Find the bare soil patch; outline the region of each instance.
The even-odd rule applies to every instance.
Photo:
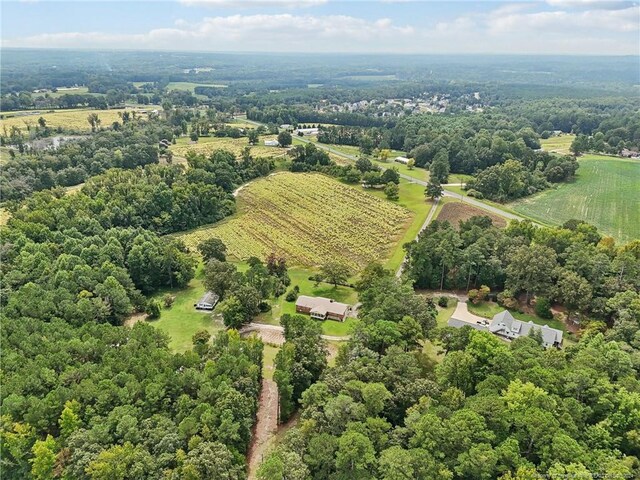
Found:
[[[501,228],[506,227],[507,223],[504,218],[471,205],[459,202],[451,202],[444,205],[437,218],[438,221],[448,221],[455,229],[459,229],[459,225],[460,221],[465,221],[474,216],[487,216],[491,218],[494,226]]]

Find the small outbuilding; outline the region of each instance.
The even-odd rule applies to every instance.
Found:
[[[409,160],[407,157],[401,156],[399,156],[394,159],[394,162],[404,164],[404,165],[408,164]]]
[[[276,140],[265,140],[264,142],[264,146],[274,147],[278,147],[280,145],[278,141]]]
[[[214,309],[219,300],[219,296],[211,291],[207,291],[198,301],[194,306],[198,310],[208,310],[210,311]]]

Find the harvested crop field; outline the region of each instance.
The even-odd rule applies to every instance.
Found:
[[[185,137],[180,138],[175,145],[171,145],[170,149],[176,156],[184,157],[189,150],[207,155],[211,154],[214,150],[221,149],[229,151],[239,157],[245,147],[251,147],[251,154],[255,157],[274,157],[283,156],[287,151],[281,148],[264,146],[264,141],[277,139],[275,135],[260,136],[260,143],[254,146],[250,146],[246,137],[235,138],[223,137],[201,137],[197,143],[190,143],[189,138]],[[230,126],[237,126],[232,124]]]
[[[238,195],[239,212],[232,218],[214,225],[186,233],[181,236],[190,247],[195,247],[201,241],[210,237],[219,237],[227,246],[229,256],[239,260],[255,256],[263,259],[273,252],[285,255],[290,265],[317,266],[332,261],[337,261],[347,265],[355,271],[372,261],[384,261],[410,225],[413,214],[407,209],[353,187],[348,186],[321,174],[297,174],[285,172],[254,181],[241,190]]]
[[[469,219],[474,216],[487,216],[491,218],[494,226],[501,228],[506,227],[507,223],[506,219],[497,215],[491,213],[487,211],[465,203],[455,201],[444,204],[437,218],[438,221],[448,221],[454,228],[459,229],[459,223]]]
[[[122,121],[119,115],[126,111],[131,112],[135,112],[143,118],[146,118],[146,113],[141,113],[141,109],[145,112],[154,107],[149,107],[145,109],[122,108],[118,109],[101,110],[93,109],[68,109],[33,111],[9,112],[3,112],[4,118],[0,120],[0,130],[5,128],[9,131],[13,125],[25,132],[29,129],[34,128],[38,125],[38,118],[43,117],[46,121],[46,125],[51,128],[56,128],[61,127],[68,130],[87,132],[91,131],[91,127],[87,119],[90,113],[96,113],[100,121],[100,127],[103,128],[111,127],[112,123],[116,121]]]

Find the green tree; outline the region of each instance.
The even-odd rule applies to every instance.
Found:
[[[375,455],[375,451],[372,443],[366,436],[360,433],[351,431],[347,431],[338,439],[338,448],[336,454],[336,462],[337,478],[345,479],[352,479],[356,480],[373,478],[373,474],[376,462]]]
[[[256,145],[259,141],[259,134],[257,130],[255,129],[249,129],[247,133],[248,140],[249,144],[254,145]]]
[[[444,190],[440,183],[433,180],[430,180],[425,190],[425,196],[434,200],[441,197],[444,192]]]
[[[590,305],[592,297],[592,288],[589,284],[588,281],[574,272],[563,269],[556,283],[556,298],[567,307],[567,317],[571,319],[571,315],[576,309],[583,310]]]
[[[384,188],[384,192],[387,198],[388,199],[393,201],[398,200],[399,196],[399,189],[398,185],[392,182],[388,182]]]
[[[58,422],[60,427],[60,431],[61,437],[66,439],[78,429],[81,424],[81,421],[77,413],[81,405],[75,400],[66,402]]]
[[[32,477],[37,480],[48,480],[53,478],[53,472],[56,460],[56,444],[54,438],[48,434],[45,440],[36,440],[33,446],[32,451],[33,456],[30,461],[32,465],[31,470]]]
[[[212,237],[207,239],[200,242],[197,247],[199,251],[203,257],[204,261],[207,262],[212,259],[216,259],[222,262],[226,261],[226,253],[227,249],[225,244],[218,238]]]
[[[321,266],[321,270],[324,281],[333,284],[335,289],[340,284],[345,284],[347,281],[351,273],[349,267],[345,265],[338,262],[329,262]]]
[[[281,147],[287,147],[291,145],[292,143],[292,136],[289,132],[285,131],[283,131],[278,134],[277,139]]]
[[[506,269],[507,278],[505,284],[507,288],[516,292],[522,291],[526,292],[527,303],[529,303],[531,298],[531,294],[542,295],[547,295],[551,290],[553,283],[553,273],[557,265],[556,254],[551,248],[541,245],[534,244],[530,246],[526,245],[512,249],[509,254],[508,265]]]
[[[430,178],[434,183],[443,184],[447,183],[450,171],[449,159],[448,152],[443,149],[438,152],[435,156],[431,164],[429,169],[430,173]]]

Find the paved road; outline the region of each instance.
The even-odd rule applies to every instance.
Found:
[[[251,322],[245,326],[241,329],[241,333],[245,333],[254,331],[265,332],[273,332],[284,333],[284,328],[278,325],[274,325]],[[347,341],[350,337],[349,335],[343,336],[321,335],[324,340],[333,341]]]

